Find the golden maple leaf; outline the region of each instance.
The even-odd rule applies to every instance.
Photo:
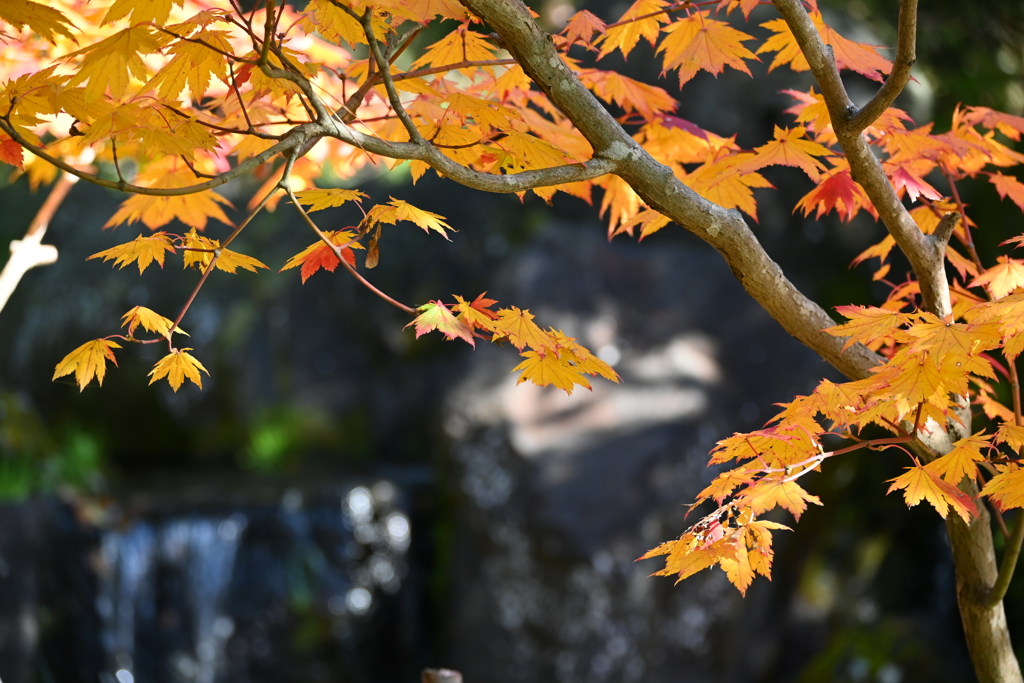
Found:
[[[61,362],[57,364],[52,380],[75,372],[75,379],[81,391],[95,378],[101,387],[105,376],[107,360],[112,361],[116,367],[117,363],[112,349],[121,348],[116,342],[105,339],[96,339],[82,345],[63,358]]]

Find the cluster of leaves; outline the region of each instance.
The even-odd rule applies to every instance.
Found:
[[[598,375],[617,382],[614,370],[560,331],[538,327],[528,310],[494,308],[490,298],[407,306],[375,288],[363,274],[379,263],[384,226],[406,221],[447,238],[452,228],[438,215],[393,198],[363,210],[363,191],[314,187],[325,171],[349,180],[362,169],[407,164],[414,180],[431,168],[473,186],[511,192],[495,181],[555,170],[572,179],[535,183],[527,188],[548,201],[559,191],[591,203],[599,191],[610,234],[649,235],[667,226],[670,218],[645,203],[622,176],[581,173],[596,156],[590,142],[460,3],[449,0],[311,0],[301,10],[269,0],[246,12],[233,0],[116,0],[112,2],[0,0],[0,16],[11,28],[6,38],[32,60],[0,59],[0,159],[27,173],[34,185],[52,180],[58,168],[133,193],[108,224],[141,223],[151,232],[94,256],[144,270],[173,251],[203,273],[188,303],[213,271],[257,270],[263,263],[226,248],[257,213],[286,197],[320,240],[285,262],[283,270],[300,267],[303,282],[320,269],[333,273],[339,266],[376,294],[413,316],[416,337],[435,329],[449,339],[507,341],[523,355],[520,379],[572,391]],[[980,504],[957,487],[966,478],[984,481],[982,495],[998,510],[1024,506],[1024,477],[1017,458],[1024,436],[1015,361],[1024,346],[1024,261],[1005,257],[986,267],[973,248],[973,224],[956,186],[964,178],[985,175],[998,193],[1024,209],[1024,184],[1003,171],[1024,161],[1012,147],[1024,131],[1024,119],[978,107],[956,110],[948,133],[916,125],[904,111],[889,107],[864,132],[892,186],[924,234],[954,233],[959,245],[945,252],[958,277],[952,284],[954,311],[945,319],[919,311],[921,285],[911,280],[893,285],[881,308],[843,308],[849,322],[828,331],[881,352],[888,361],[867,378],[839,385],[827,382],[789,404],[769,427],[720,441],[710,462],[741,464],[719,475],[699,498],[719,506],[680,538],[645,555],[669,557],[663,573],[684,577],[718,563],[742,592],[756,573],[770,574],[772,532],[784,526],[758,518],[781,506],[797,517],[816,499],[796,482],[827,459],[858,448],[902,447],[923,432],[957,429],[968,396],[999,424],[993,434],[963,434],[950,454],[914,465],[892,483],[911,506],[925,499],[940,512],[970,518]],[[594,66],[615,52],[627,58],[643,39],[683,86],[701,70],[716,76],[728,67],[748,74],[758,55],[774,55],[769,68],[810,69],[785,19],[765,21],[763,42],[736,27],[738,16],[748,19],[758,0],[638,0],[613,24],[581,11],[552,40],[563,61],[593,95],[619,112],[618,121],[651,156],[704,199],[758,218],[754,189],[771,187],[760,171],[771,165],[797,168],[816,184],[797,206],[806,216],[878,214],[844,156],[821,93],[791,91],[796,126],[776,129],[771,140],[750,150],[674,115],[677,103],[664,89]],[[173,320],[138,306],[123,317],[129,333],[90,341],[60,362],[55,377],[73,373],[80,387],[102,378],[119,342],[167,342],[170,350],[150,374],[177,389],[187,378],[200,385],[201,363],[172,342],[189,304]],[[846,39],[826,24],[814,0],[805,0],[810,20],[840,68],[880,82],[895,68],[876,48]],[[245,221],[233,227],[214,188],[249,171],[263,180]],[[351,203],[360,208],[357,226],[323,232],[309,214]],[[405,53],[428,23],[449,20],[454,28],[410,60]],[[887,237],[857,258],[881,260],[874,279],[887,282],[894,239]],[[211,220],[234,228],[223,241],[199,235]],[[830,434],[853,439],[855,444],[826,451],[822,441]],[[860,441],[868,425],[880,425],[896,436]],[[175,219],[192,229],[182,236],[160,230]],[[1011,387],[1012,409],[999,402],[1000,382]],[[140,327],[158,338],[137,339]],[[362,267],[354,250],[366,251]]]

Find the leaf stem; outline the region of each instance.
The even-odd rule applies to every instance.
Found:
[[[197,283],[187,301],[171,326],[172,331],[178,329],[181,321],[187,312],[215,266],[220,256],[221,252],[216,250],[210,262]],[[169,334],[167,338],[170,353],[174,351],[173,340],[173,334]]]
[[[417,310],[394,299],[373,285],[367,280],[346,261],[339,246],[333,243],[313,221],[302,207],[290,186],[288,179],[290,164],[279,184],[288,194],[293,204],[303,219],[332,251],[349,273],[368,289],[382,299],[410,315],[415,315]]]

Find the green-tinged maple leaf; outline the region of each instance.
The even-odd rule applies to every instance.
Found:
[[[101,387],[106,371],[106,360],[118,365],[112,349],[121,348],[116,342],[105,339],[96,339],[82,345],[64,357],[56,367],[52,380],[73,373],[81,392],[95,378]]]
[[[339,206],[350,201],[359,202],[363,199],[368,198],[367,194],[358,190],[350,190],[338,188],[331,188],[327,189],[319,189],[305,190],[295,193],[296,197],[302,205],[307,207],[306,211],[311,212]]]
[[[948,453],[925,465],[925,469],[941,477],[947,482],[957,486],[965,476],[976,480],[978,476],[978,468],[976,463],[987,460],[980,450],[989,448],[993,437],[979,433],[959,440],[953,445],[953,449]]]
[[[134,337],[136,329],[141,325],[147,331],[158,334],[163,337],[169,337],[173,327],[174,332],[188,336],[180,327],[175,327],[172,321],[146,307],[136,306],[122,316],[122,327],[128,325],[128,337]]]
[[[193,350],[190,348],[176,349],[159,360],[149,374],[151,378],[149,385],[165,377],[175,393],[187,378],[201,389],[202,387],[200,371],[209,374],[205,367],[197,360],[187,352]]]
[[[938,475],[918,465],[907,469],[905,473],[891,480],[892,484],[886,493],[903,489],[905,502],[910,508],[925,500],[933,506],[944,520],[947,516],[950,506],[967,524],[977,513],[977,508],[970,496],[961,491],[952,484],[942,480]]]
[[[417,308],[420,313],[410,325],[414,325],[417,338],[433,330],[437,330],[450,340],[461,338],[475,348],[475,341],[470,327],[463,322],[457,319],[441,301],[432,301]]]
[[[71,21],[60,11],[52,7],[30,0],[0,0],[0,19],[10,24],[20,31],[26,26],[32,31],[51,43],[55,43],[56,35],[62,35],[70,39],[75,40],[69,29],[74,27]]]
[[[116,246],[91,255],[87,260],[101,258],[105,261],[114,260],[115,264],[121,269],[132,263],[136,263],[140,274],[154,261],[162,268],[164,264],[166,253],[175,251],[171,237],[166,232],[158,232],[148,236],[141,235],[131,242]]]
[[[744,491],[740,498],[745,506],[749,506],[753,514],[757,515],[781,507],[787,510],[798,520],[807,507],[808,502],[821,505],[820,499],[808,493],[794,481],[787,481],[766,477]]]
[[[741,43],[754,38],[732,27],[729,23],[711,18],[711,11],[699,11],[674,22],[663,29],[666,35],[656,52],[664,52],[663,71],[678,70],[680,86],[692,79],[700,69],[717,76],[727,65],[747,74],[751,73],[744,60],[760,60]]]
[[[572,393],[576,384],[591,390],[591,385],[586,377],[580,373],[579,369],[555,352],[549,352],[542,355],[534,351],[526,351],[521,354],[525,360],[514,368],[512,372],[523,371],[516,384],[529,380],[539,386],[547,386],[552,385],[563,390],[568,394]]]
[[[219,255],[215,264],[216,269],[234,274],[239,267],[252,272],[257,272],[258,268],[268,268],[265,264],[254,258],[220,246],[220,241],[200,236],[194,228],[183,236],[184,258],[184,267],[205,270],[213,260],[215,250]]]
[[[305,249],[288,260],[279,272],[300,266],[302,267],[300,272],[303,284],[313,274],[322,268],[333,273],[340,263],[332,248],[320,240]],[[356,267],[356,260],[353,248],[363,249],[362,245],[354,241],[356,234],[350,229],[338,231],[328,231],[324,233],[333,244],[340,247],[342,256],[349,265]]]

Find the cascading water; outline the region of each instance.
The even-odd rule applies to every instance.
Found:
[[[373,624],[388,619],[408,568],[405,560],[411,537],[410,519],[400,508],[400,493],[392,482],[379,481],[371,485],[357,485],[326,495],[308,495],[290,488],[275,506],[210,507],[208,512],[141,514],[123,529],[104,531],[100,544],[96,608],[101,624],[100,640],[107,659],[99,678],[104,683],[216,683],[220,681],[363,680],[379,668],[352,653],[378,630]]]

